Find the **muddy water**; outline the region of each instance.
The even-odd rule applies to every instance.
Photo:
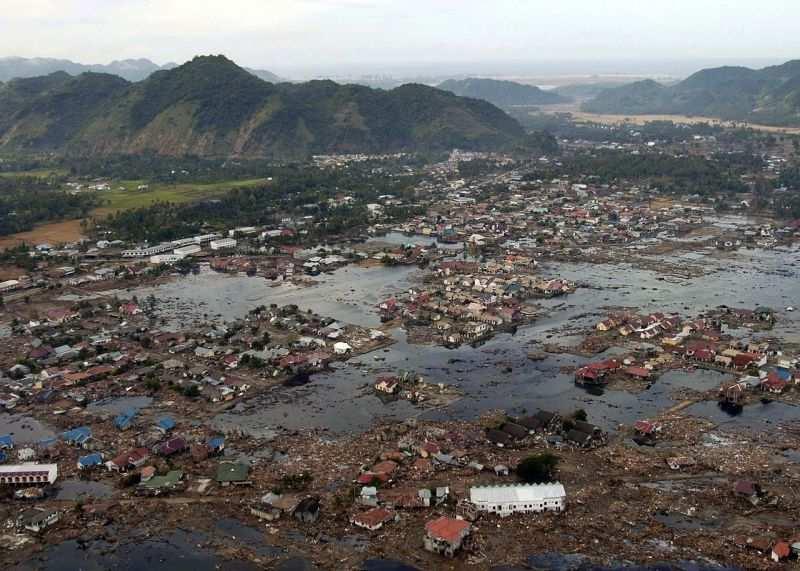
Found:
[[[367,240],[366,244],[372,246],[379,246],[385,244],[389,246],[418,246],[429,247],[433,246],[440,250],[461,251],[464,247],[462,243],[442,243],[438,242],[433,238],[421,235],[416,235],[409,236],[405,234],[397,232],[390,232],[382,236],[377,236]]]
[[[34,558],[12,568],[13,571],[76,571],[103,571],[111,569],[122,571],[136,571],[144,569],[151,571],[211,571],[222,569],[233,571],[254,571],[263,567],[248,562],[226,560],[216,554],[212,548],[203,546],[210,538],[206,533],[177,530],[168,536],[159,538],[129,538],[118,544],[101,541],[94,541],[87,544],[82,544],[76,541],[69,541],[50,547]]]
[[[0,413],[0,435],[10,434],[14,441],[15,446],[34,444],[40,440],[54,437],[56,434],[52,428],[30,417],[18,414]]]
[[[573,332],[596,323],[612,307],[638,307],[642,312],[663,311],[692,316],[721,305],[751,308],[764,304],[778,310],[779,322],[774,330],[753,337],[779,336],[800,343],[800,312],[786,312],[785,306],[800,306],[797,268],[800,257],[798,249],[770,250],[743,250],[723,255],[710,249],[665,258],[672,263],[684,256],[695,264],[700,259],[708,272],[705,276],[666,282],[658,273],[622,264],[545,263],[540,270],[543,275],[556,275],[587,285],[569,297],[540,301],[541,315],[534,324],[520,329],[515,335],[502,334],[479,347],[446,348],[408,344],[401,329],[390,332],[396,342],[390,349],[356,358],[332,371],[315,375],[309,385],[292,388],[285,387],[245,403],[244,410],[219,416],[218,422],[239,423],[254,431],[278,427],[297,428],[328,428],[334,433],[367,429],[374,421],[419,416],[426,418],[474,418],[486,409],[501,408],[517,413],[542,408],[566,411],[585,407],[593,421],[608,428],[654,414],[674,404],[673,392],[682,388],[708,390],[729,377],[719,373],[704,371],[666,373],[648,390],[636,395],[610,389],[594,395],[574,385],[571,373],[561,369],[578,367],[588,360],[567,354],[550,355],[545,361],[533,362],[527,358],[528,351],[540,349],[543,343],[575,344],[580,340]],[[273,287],[264,279],[222,275],[209,272],[136,293],[140,298],[152,293],[161,300],[160,311],[167,320],[186,320],[186,312],[202,313],[212,308],[223,320],[241,317],[257,304],[292,304],[362,326],[376,326],[379,322],[375,306],[383,299],[409,287],[423,274],[414,267],[348,267],[318,277],[316,285],[304,288],[283,284]],[[465,396],[444,410],[425,412],[401,400],[384,404],[369,388],[377,373],[397,369],[415,371],[430,381],[457,385]],[[769,410],[770,421],[800,418],[800,408],[776,405]],[[726,414],[713,407],[696,406],[689,411],[703,415]],[[753,428],[748,414],[723,419]],[[747,328],[732,332],[741,336],[751,336]]]
[[[311,309],[321,315],[334,317],[345,322],[367,327],[379,326],[380,322],[375,306],[393,293],[410,285],[410,277],[419,270],[415,267],[367,267],[347,266],[329,274],[322,274],[313,278],[316,284],[310,287],[302,287],[287,283],[271,282],[262,278],[226,275],[206,270],[195,276],[191,276],[152,288],[140,288],[130,293],[142,299],[152,294],[159,300],[156,312],[174,326],[188,325],[193,320],[202,318],[206,315],[226,320],[241,318],[255,307],[274,303],[280,305],[295,304],[304,309]]]
[[[95,498],[99,499],[111,497],[114,493],[114,489],[108,483],[82,480],[66,480],[59,483],[57,486],[56,500],[77,500],[83,498]]]
[[[94,414],[99,414],[118,415],[130,409],[139,410],[147,407],[151,405],[153,400],[151,397],[137,396],[125,396],[105,399],[90,403],[87,407],[88,411]]]

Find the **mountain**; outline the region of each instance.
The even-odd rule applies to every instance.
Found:
[[[243,68],[247,71],[253,75],[264,81],[272,83],[277,83],[285,81],[275,74],[269,71],[265,70],[261,70],[249,68]]]
[[[0,83],[17,78],[26,78],[47,75],[61,71],[74,76],[89,72],[113,74],[132,82],[140,81],[146,78],[156,71],[176,68],[178,64],[170,63],[160,66],[145,58],[135,59],[117,60],[105,65],[101,64],[89,65],[77,63],[64,59],[7,57],[0,59]],[[247,71],[266,81],[276,83],[282,80],[278,76],[268,71],[247,68]]]
[[[74,78],[61,71],[44,77],[11,80],[0,87],[0,151],[26,151],[80,154],[154,153],[173,155],[264,157],[286,159],[336,152],[378,152],[412,150],[477,149],[501,149],[519,145],[527,138],[519,123],[488,102],[460,97],[428,86],[408,84],[386,92],[356,85],[340,85],[328,80],[298,84],[265,82],[222,56],[201,56],[173,69],[157,71],[141,82],[131,83],[111,74],[84,73]]]
[[[449,91],[459,96],[485,100],[495,105],[502,107],[525,105],[542,105],[566,102],[570,100],[556,93],[545,91],[535,86],[521,84],[516,82],[477,78],[469,78],[462,80],[448,80],[438,85],[439,89]]]
[[[0,81],[6,81],[17,78],[27,78],[51,74],[57,72],[65,72],[71,75],[78,75],[85,72],[106,73],[116,75],[130,81],[139,81],[145,78],[156,70],[174,68],[177,64],[168,64],[160,66],[147,59],[138,59],[116,60],[106,65],[86,65],[63,59],[7,57],[0,59]]]
[[[604,91],[583,105],[583,110],[598,113],[625,114],[671,114],[696,115],[774,125],[800,125],[800,59],[757,70],[744,67],[729,66],[702,70],[672,86],[665,86],[651,80],[637,82]]]
[[[612,88],[619,87],[621,83],[605,82],[599,82],[595,83],[585,83],[569,84],[557,87],[552,91],[571,100],[580,100],[593,98],[597,96],[608,89]]]

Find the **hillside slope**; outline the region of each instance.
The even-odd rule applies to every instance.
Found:
[[[775,125],[795,126],[800,124],[800,59],[780,65],[756,70],[743,67],[724,67],[701,70],[683,81],[668,87],[649,80],[637,82],[604,91],[583,105],[583,110],[596,113],[627,114],[672,114],[697,115]]]
[[[514,82],[479,78],[469,78],[462,80],[448,80],[438,85],[439,89],[449,91],[459,96],[481,99],[501,107],[508,107],[522,105],[540,105],[566,102],[570,99],[554,92],[545,91],[535,86],[522,84]]]
[[[26,150],[80,154],[156,153],[166,155],[232,156],[282,158],[301,158],[313,154],[339,152],[378,152],[407,150],[478,149],[511,148],[525,139],[523,129],[516,121],[488,102],[464,98],[423,85],[405,85],[389,91],[323,81],[294,84],[266,83],[222,56],[202,56],[174,69],[158,71],[142,82],[130,83],[113,75],[88,73],[73,78],[61,73],[36,79],[13,80],[0,87],[0,151]]]

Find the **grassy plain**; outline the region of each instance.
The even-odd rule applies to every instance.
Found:
[[[233,189],[253,187],[268,184],[267,179],[255,179],[233,180],[214,183],[149,184],[146,190],[139,190],[140,186],[146,184],[143,180],[114,181],[111,185],[112,191],[97,191],[102,203],[90,213],[92,217],[101,218],[115,212],[144,207],[160,202],[185,203],[218,197]],[[25,243],[34,245],[47,242],[53,244],[77,241],[83,237],[80,219],[48,222],[40,225],[29,231],[0,237],[0,250]],[[40,171],[30,171],[13,174],[20,175],[45,176],[49,173],[57,171],[44,169]],[[12,176],[12,173],[2,173],[0,176]]]
[[[192,183],[168,184],[157,183],[149,184],[147,190],[138,190],[139,186],[144,185],[145,181],[119,181],[112,183],[112,190],[104,191],[99,194],[102,204],[95,212],[96,215],[116,211],[145,207],[158,202],[186,203],[220,196],[233,189],[259,186],[267,183],[267,179],[245,179],[202,184]]]

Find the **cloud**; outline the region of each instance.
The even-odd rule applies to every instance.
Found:
[[[185,60],[198,53],[224,53],[245,65],[269,67],[318,66],[354,62],[542,60],[719,57],[788,57],[800,52],[800,38],[793,23],[800,20],[800,4],[794,0],[768,0],[758,3],[729,0],[678,0],[656,3],[633,0],[407,0],[3,0],[0,21],[0,55],[65,57],[86,62],[103,62],[126,57],[148,57],[160,62]]]

